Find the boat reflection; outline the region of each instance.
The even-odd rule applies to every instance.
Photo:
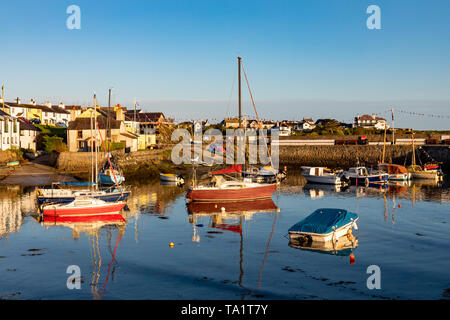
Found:
[[[344,236],[339,238],[337,242],[331,241],[324,242],[308,241],[303,241],[299,239],[291,238],[288,244],[291,247],[304,250],[318,252],[318,253],[334,255],[343,256],[349,256],[352,252],[358,245],[358,238]]]
[[[320,198],[328,194],[346,191],[348,188],[348,186],[336,185],[318,184],[308,183],[303,186],[303,189],[306,195],[309,195],[311,199],[315,199]]]
[[[72,217],[62,217],[49,216],[37,217],[41,224],[47,227],[61,226],[71,228],[74,241],[79,239],[81,234],[85,233],[90,238],[92,250],[93,268],[90,287],[93,298],[97,300],[103,298],[110,275],[114,275],[116,266],[112,264],[117,263],[115,258],[118,245],[125,231],[126,225],[126,220],[120,213],[113,215],[102,216]],[[102,264],[102,259],[99,246],[100,230],[106,230],[109,247],[112,259],[108,264],[107,274],[100,291],[99,289],[99,281],[101,276]],[[112,232],[116,228],[118,233],[115,246],[113,251],[111,246]]]

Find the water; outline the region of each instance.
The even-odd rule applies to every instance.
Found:
[[[230,204],[223,215],[220,207],[191,207],[193,215],[188,214],[184,197],[184,189],[161,185],[157,182],[133,187],[128,203],[129,209],[122,214],[127,222],[116,224],[99,223],[57,225],[40,223],[36,213],[34,188],[0,187],[0,298],[7,299],[443,299],[450,298],[450,232],[449,189],[444,186],[417,184],[380,190],[376,188],[352,187],[346,190],[336,190],[332,187],[303,185],[302,177],[291,175],[271,200],[245,206],[246,213],[236,214]],[[359,214],[357,247],[352,250],[356,262],[351,265],[349,256],[334,255],[291,247],[286,236],[288,228],[317,209],[324,207],[342,208]],[[80,266],[82,278],[81,290],[67,290],[67,268],[70,264]],[[381,289],[368,290],[367,285],[367,267],[375,264],[381,269]],[[206,212],[216,211],[216,214],[200,214]]]

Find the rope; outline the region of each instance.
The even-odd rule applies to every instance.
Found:
[[[114,179],[115,182],[117,187],[119,188],[119,183],[118,185],[117,179],[115,175],[114,169],[112,165],[111,160],[110,160],[108,152],[106,151],[106,147],[104,143],[102,135],[100,130],[99,127],[97,120],[96,121],[97,129],[99,132],[100,137],[101,141],[102,144],[105,151],[106,156],[108,160]]]

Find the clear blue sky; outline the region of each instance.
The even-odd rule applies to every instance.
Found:
[[[93,91],[97,93],[100,103],[106,104],[108,87],[113,87],[113,102],[132,107],[135,97],[142,108],[151,111],[160,111],[179,120],[197,118],[223,118],[237,113],[237,55],[242,56],[256,103],[263,118],[288,119],[331,117],[349,121],[358,113],[382,112],[391,108],[417,112],[450,115],[450,0],[418,1],[345,0],[245,1],[214,0],[198,1],[104,1],[57,0],[29,1],[1,1],[2,49],[1,53],[0,82],[5,84],[7,101],[19,96],[23,102],[33,98],[39,102],[49,100],[56,103],[62,100],[65,104],[86,104],[91,102]],[[402,127],[450,129],[449,119],[424,118],[399,114],[395,124]],[[67,30],[66,25],[66,7],[76,3],[81,9],[81,30]],[[369,30],[366,26],[366,9],[371,3],[381,7],[381,30]],[[244,112],[253,116],[248,91],[244,85]]]

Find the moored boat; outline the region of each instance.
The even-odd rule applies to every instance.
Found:
[[[51,188],[37,188],[36,193],[37,199],[39,204],[50,203],[69,203],[73,201],[78,197],[90,197],[108,202],[125,201],[130,194],[130,189],[121,187],[119,188],[110,188],[102,190],[78,189],[65,189],[53,188],[53,184]]]
[[[302,169],[303,170],[301,174],[305,177],[308,182],[323,184],[329,184],[336,185],[347,184],[347,180],[345,178],[342,173],[338,173],[334,172],[327,168],[321,167],[309,167],[303,166]]]
[[[352,167],[350,168],[342,174],[348,179],[349,179],[352,184],[359,184],[359,185],[363,184],[367,185],[372,184],[384,184],[388,182],[389,176],[387,173],[381,172],[375,172],[369,173],[366,167]]]
[[[357,231],[357,224],[358,216],[343,209],[325,208],[315,210],[311,215],[310,215],[294,225],[288,230],[291,240],[321,242],[333,241],[336,242],[339,238],[346,235],[350,236],[353,228]]]
[[[184,178],[180,175],[174,174],[160,173],[160,180],[164,182],[173,182],[179,184],[184,184]]]
[[[394,164],[382,163],[377,165],[378,169],[388,174],[389,175],[388,177],[389,181],[406,181],[410,180],[411,176],[406,167],[400,165]]]
[[[264,184],[245,181],[230,181],[218,182],[222,179],[217,179],[215,184],[209,185],[202,185],[189,188],[186,197],[189,201],[205,201],[209,202],[214,201],[236,201],[258,199],[270,198],[278,185],[274,184]]]
[[[43,205],[42,210],[42,214],[45,216],[72,217],[75,216],[102,216],[107,215],[116,214],[122,210],[125,205],[125,202],[106,202],[102,200],[86,197],[78,197],[73,201],[67,204],[49,204]]]
[[[111,168],[107,168],[103,170],[98,174],[98,181],[100,184],[107,185],[112,185],[116,184],[118,185],[124,182],[125,178],[123,174],[120,170],[116,168],[112,169]]]

